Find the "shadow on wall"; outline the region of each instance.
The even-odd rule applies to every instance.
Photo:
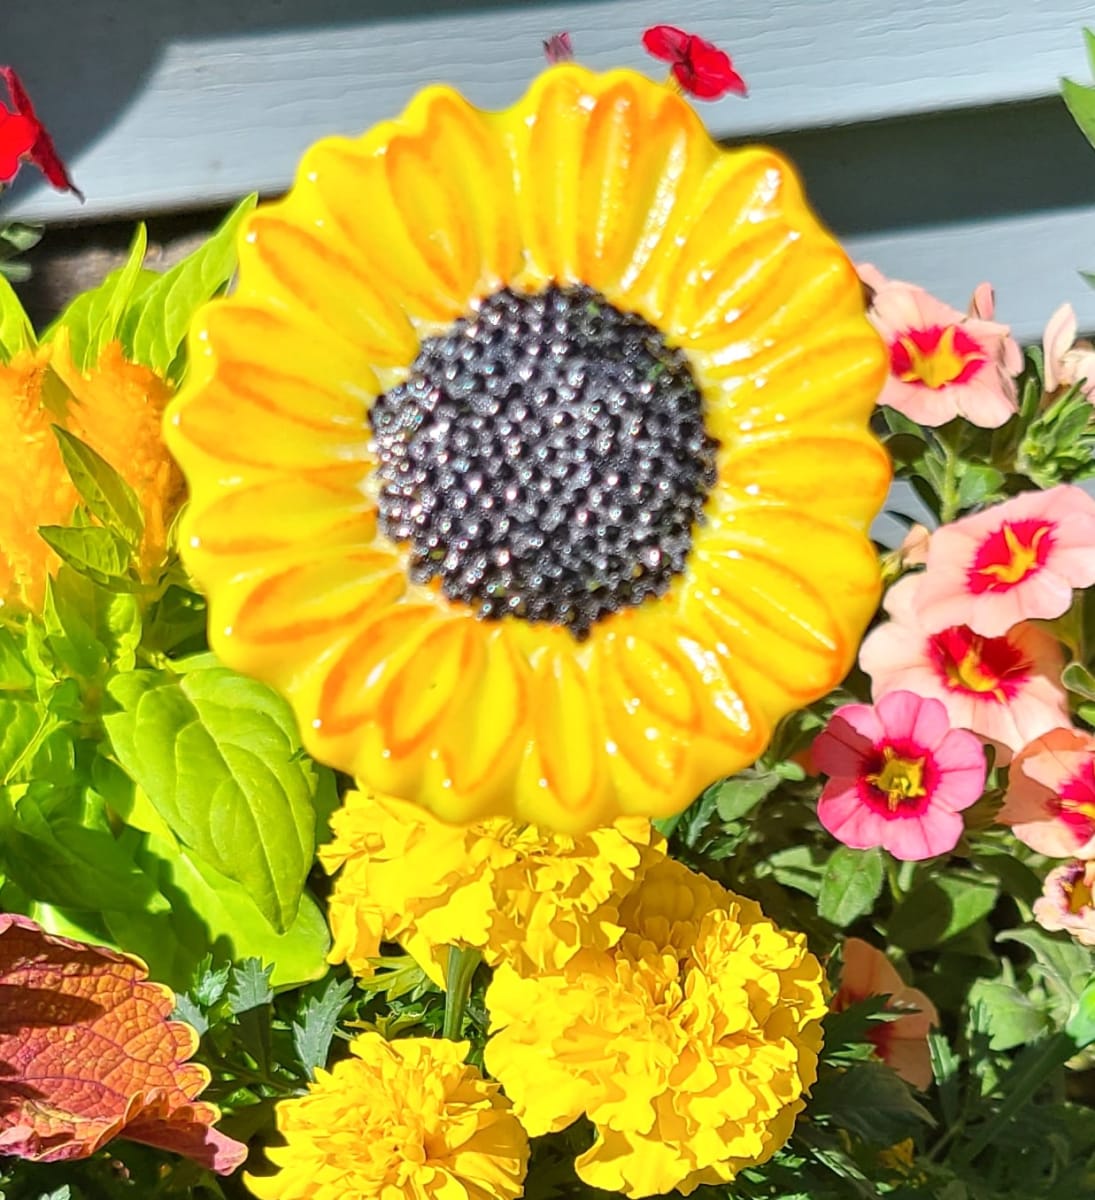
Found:
[[[108,129],[141,90],[167,45],[180,42],[376,22],[414,21],[424,16],[513,9],[515,0],[310,0],[251,0],[235,4],[221,0],[105,0],[90,6],[86,0],[0,0],[0,61],[18,70],[39,114],[69,161]],[[583,0],[521,0],[523,7],[564,3],[581,4]]]
[[[790,157],[809,184],[811,202],[841,237],[891,230],[977,222],[1048,211],[1090,207],[1095,200],[1095,152],[1078,129],[1060,98],[967,110],[772,136],[767,140]]]

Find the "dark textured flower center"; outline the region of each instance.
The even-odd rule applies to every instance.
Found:
[[[661,334],[640,316],[619,311],[589,287],[551,287],[533,296],[502,289],[442,336],[425,339],[406,382],[379,397],[370,414],[379,458],[381,528],[389,538],[411,546],[410,574],[417,583],[437,578],[446,597],[469,604],[485,619],[512,616],[563,625],[582,638],[601,616],[664,593],[683,569],[708,491],[715,481],[716,442],[705,432],[701,396],[683,352],[668,348]]]

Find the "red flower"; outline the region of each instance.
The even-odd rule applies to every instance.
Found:
[[[683,91],[701,99],[719,99],[730,91],[743,96],[747,93],[746,84],[733,67],[730,57],[711,43],[695,35],[689,34],[673,26],[659,25],[646,30],[641,38],[645,49],[655,57],[671,63],[671,74]]]
[[[49,134],[38,119],[27,93],[13,67],[0,67],[0,75],[6,84],[13,111],[0,103],[0,187],[13,181],[24,160],[32,162],[56,189],[71,191],[83,202],[84,196],[71,180]]]

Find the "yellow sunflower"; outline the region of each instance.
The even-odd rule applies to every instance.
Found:
[[[183,555],[210,598],[210,643],[228,664],[278,687],[295,706],[309,751],[375,790],[417,801],[453,823],[504,813],[572,833],[627,815],[679,812],[706,784],[755,760],[779,716],[827,692],[845,673],[878,596],[878,565],[865,531],[888,487],[889,464],[865,425],[887,371],[883,347],[864,317],[860,285],[845,255],[809,212],[791,168],[769,149],[720,150],[684,98],[629,71],[595,74],[569,63],[547,70],[511,110],[485,114],[445,87],[424,90],[401,117],[355,139],[326,139],[308,150],[288,197],[254,212],[243,227],[237,292],[205,308],[192,331],[189,382],[168,412],[168,437],[192,488]]]

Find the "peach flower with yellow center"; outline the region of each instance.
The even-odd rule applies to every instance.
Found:
[[[118,342],[108,342],[90,368],[82,372],[73,361],[65,328],[36,349],[22,349],[0,368],[0,418],[9,432],[0,450],[0,597],[4,604],[37,609],[43,600],[47,578],[61,560],[37,533],[38,526],[68,524],[80,499],[67,472],[51,425],[60,426],[87,444],[111,464],[136,493],[144,519],[144,532],[137,559],[141,577],[150,578],[166,556],[169,527],[185,496],[183,478],[161,439],[162,413],[173,391],[168,383],[149,368],[127,360]]]

